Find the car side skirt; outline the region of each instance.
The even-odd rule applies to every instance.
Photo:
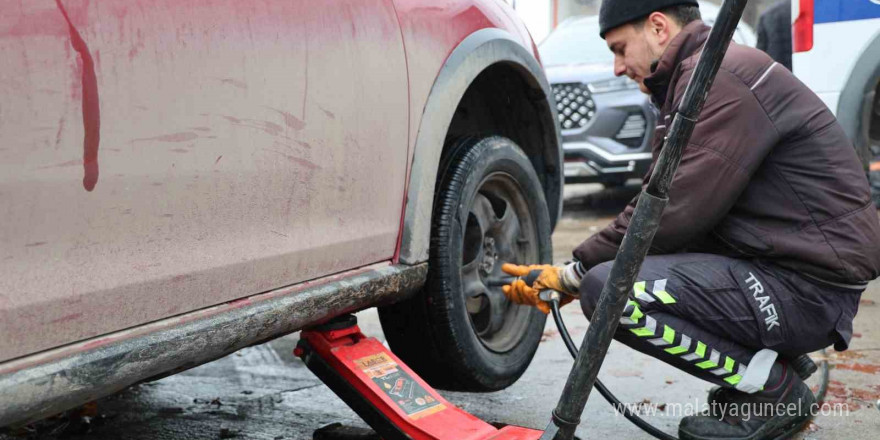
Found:
[[[407,266],[381,263],[316,281],[295,285],[66,346],[0,364],[0,426],[26,423],[52,415],[121,390],[136,383],[167,376],[217,359],[246,347],[262,343],[342,314],[405,298],[422,287],[427,277],[427,264]]]

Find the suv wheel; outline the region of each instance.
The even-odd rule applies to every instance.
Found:
[[[546,317],[536,309],[510,303],[501,291],[501,287],[489,282],[505,276],[501,269],[502,263],[549,263],[552,257],[550,220],[540,181],[527,157],[515,143],[506,138],[490,137],[481,139],[468,138],[453,145],[439,173],[433,212],[428,280],[423,291],[408,300],[379,309],[379,314],[385,335],[393,351],[435,387],[471,391],[492,391],[505,388],[517,380],[528,366],[540,341]]]

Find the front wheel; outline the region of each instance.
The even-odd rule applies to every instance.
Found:
[[[549,214],[540,182],[529,160],[514,142],[499,136],[480,139],[469,138],[453,144],[439,174],[432,223],[428,280],[422,292],[400,303],[380,308],[379,313],[384,332],[392,350],[432,385],[440,388],[473,391],[492,391],[505,388],[517,380],[528,366],[540,341],[546,317],[535,309],[510,303],[493,281],[505,276],[501,270],[502,263],[549,263],[552,255]]]

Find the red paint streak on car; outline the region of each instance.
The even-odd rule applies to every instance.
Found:
[[[61,12],[68,25],[72,45],[75,51],[79,54],[82,65],[82,110],[84,130],[83,166],[84,170],[83,185],[86,191],[91,192],[96,186],[99,174],[98,153],[100,138],[100,113],[97,81],[94,61],[85,42],[73,24],[60,0],[56,0],[56,4]]]
[[[75,320],[79,318],[84,314],[82,313],[72,313],[74,314],[69,314],[57,319],[50,321],[49,324],[54,324]]]

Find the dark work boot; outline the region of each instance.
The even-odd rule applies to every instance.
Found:
[[[715,386],[710,389],[707,396],[707,401],[708,409],[701,414],[721,419],[720,418],[724,416],[721,412],[723,408],[727,408],[736,399],[736,395],[742,393],[730,387]]]
[[[728,388],[719,395],[719,391],[713,390],[708,399],[719,403],[713,410],[710,402],[710,414],[682,418],[679,428],[679,438],[684,440],[765,440],[785,438],[800,429],[810,418],[816,404],[815,398],[810,390],[793,371],[783,364],[777,364],[764,390],[751,394],[742,393]]]

